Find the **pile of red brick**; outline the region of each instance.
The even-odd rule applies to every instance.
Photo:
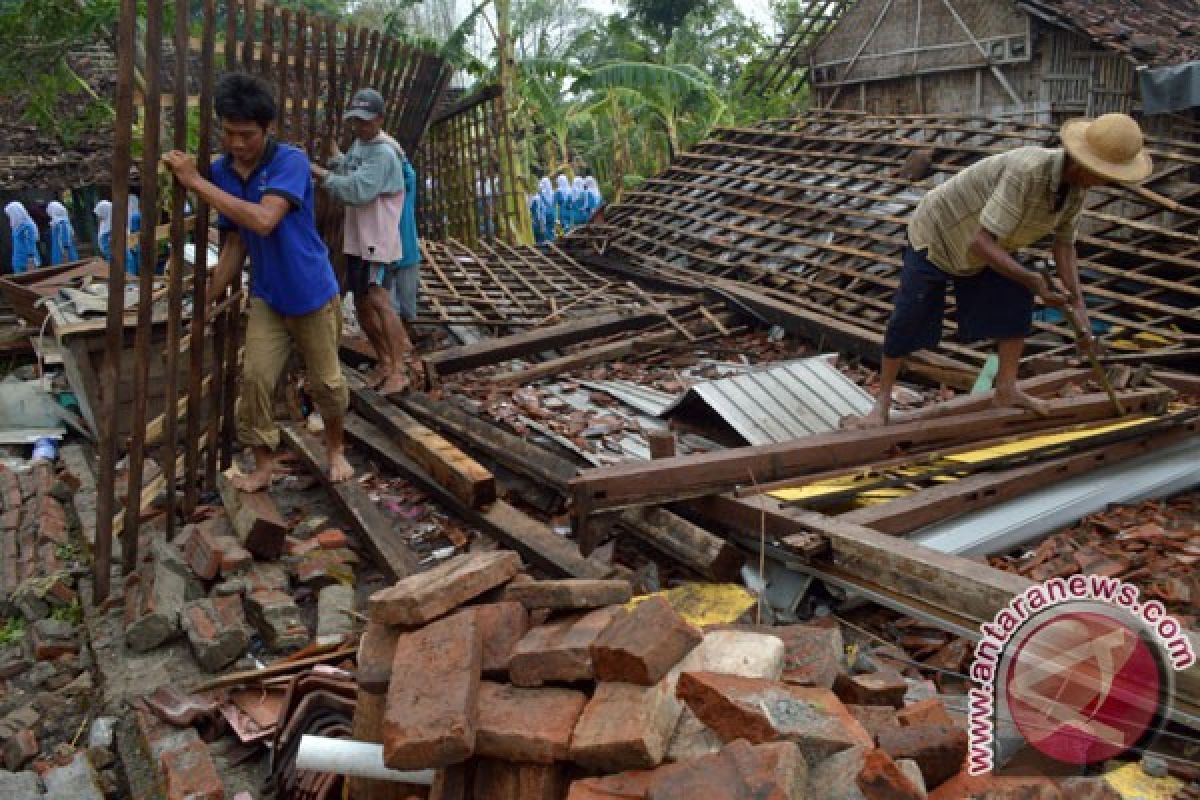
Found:
[[[462,555],[428,572],[407,578],[370,597],[368,628],[360,644],[354,738],[382,743],[385,763],[396,770],[437,769],[433,788],[352,780],[354,798],[434,798],[438,800],[587,800],[692,798],[921,798],[930,789],[959,780],[967,747],[967,735],[928,681],[908,678],[883,663],[860,657],[848,668],[840,629],[834,624],[781,626],[729,625],[702,630],[689,623],[660,595],[630,604],[630,588],[624,581],[536,581],[522,574],[514,552]]]
[[[1030,552],[1016,556],[997,556],[990,559],[993,566],[1023,575],[1036,581],[1082,573],[1116,577],[1139,586],[1144,598],[1160,600],[1186,627],[1193,628],[1200,614],[1200,493],[1192,492],[1164,501],[1148,501],[1140,504],[1114,506],[1086,517],[1075,526],[1045,539]]]

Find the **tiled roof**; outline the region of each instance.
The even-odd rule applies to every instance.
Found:
[[[1137,64],[1151,66],[1173,65],[1200,59],[1200,0],[1017,0],[1018,7],[1054,24],[1076,29],[1104,47],[1121,53]]]

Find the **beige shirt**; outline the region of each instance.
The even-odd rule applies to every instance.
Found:
[[[1060,209],[1056,211],[1054,205],[1064,166],[1064,150],[1029,146],[988,157],[964,170],[924,196],[914,212],[908,227],[908,239],[916,250],[928,248],[928,258],[939,268],[952,275],[966,276],[979,273],[987,265],[983,259],[970,252],[970,247],[980,227],[989,231],[1006,251],[1011,252],[1034,243],[1051,233],[1063,241],[1074,242],[1085,193],[1081,187],[1070,187]]]

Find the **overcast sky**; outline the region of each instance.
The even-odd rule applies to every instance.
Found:
[[[772,40],[776,37],[767,0],[734,0],[734,4],[753,22],[757,24],[768,38]],[[618,5],[614,0],[587,0],[587,5],[603,13],[610,13],[616,9]]]

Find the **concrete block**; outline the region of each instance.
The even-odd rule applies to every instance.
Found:
[[[50,769],[43,776],[48,798],[67,800],[106,800],[98,787],[98,775],[92,766],[85,751],[79,751],[68,764]]]
[[[318,593],[317,616],[317,644],[341,641],[354,631],[354,621],[349,612],[354,612],[355,598],[355,591],[353,587],[338,583],[323,588]]]

